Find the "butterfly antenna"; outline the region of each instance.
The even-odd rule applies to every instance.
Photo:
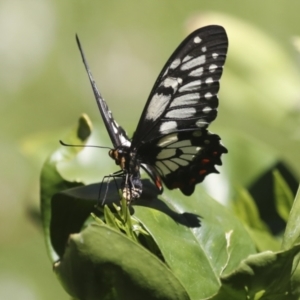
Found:
[[[103,146],[89,145],[84,145],[68,144],[66,143],[61,140],[59,140],[60,144],[64,146],[71,147],[81,147],[86,148],[84,147],[92,148],[96,148],[107,149],[112,150],[112,148]]]

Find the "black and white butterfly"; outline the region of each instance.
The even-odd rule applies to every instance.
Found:
[[[132,139],[129,139],[123,128],[118,125],[99,91],[93,78],[77,36],[76,37],[79,49],[101,114],[114,148],[109,151],[109,155],[122,170],[111,175],[115,177],[119,176],[123,178],[122,189],[123,196],[129,204],[132,200],[139,198],[142,192],[142,183],[140,173],[140,168],[145,169],[161,194],[163,190],[162,181],[168,189],[178,188],[186,195],[191,195],[194,191],[196,184],[202,182],[209,173],[218,173],[214,165],[221,165],[221,155],[228,150],[221,144],[219,136],[209,132],[207,128],[217,115],[219,83],[225,62],[228,45],[228,40],[224,27],[213,25],[198,29],[189,35],[179,46],[168,60],[157,79],[147,101]]]

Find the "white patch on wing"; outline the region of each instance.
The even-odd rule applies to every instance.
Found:
[[[165,117],[170,118],[178,118],[183,119],[188,118],[192,116],[196,113],[196,109],[193,107],[185,107],[187,108],[174,109],[168,112],[165,116]]]
[[[166,175],[170,173],[171,172],[162,162],[158,161],[155,163],[155,164],[157,168],[161,171],[162,174]]]
[[[203,96],[208,100],[212,98],[210,97],[214,96],[209,92],[208,92]]]
[[[201,80],[196,80],[191,82],[190,82],[186,84],[179,88],[179,92],[191,91],[200,89],[201,85]]]
[[[196,36],[194,39],[194,43],[198,43],[197,44],[201,42],[202,41],[200,37]]]
[[[212,63],[209,67],[209,71],[212,73],[217,69],[217,65],[213,64]]]
[[[163,148],[160,153],[159,152],[156,158],[160,160],[162,160],[173,157],[173,155],[174,157],[176,153],[176,149],[167,149]]]
[[[182,154],[180,157],[183,159],[184,159],[190,162],[191,161],[194,159],[195,155],[186,154]]]
[[[168,168],[172,171],[176,171],[174,170],[178,169],[179,166],[173,162],[169,160],[165,160],[164,163],[167,167]]]
[[[207,51],[207,47],[202,47],[201,51],[202,49],[202,52],[206,52]]]
[[[181,61],[178,57],[177,59],[174,60],[171,64],[169,68],[171,69],[175,69],[176,68],[180,65]]]
[[[212,56],[215,60],[219,55],[218,53],[213,53]]]
[[[185,57],[184,58],[182,61],[183,62],[185,62],[191,59],[193,56],[188,55]]]
[[[175,121],[166,121],[161,124],[160,129],[159,128],[160,133],[166,134],[172,131],[177,129],[177,122]]]
[[[130,147],[131,146],[131,142],[125,137],[122,135],[119,136],[122,146],[125,146]]]
[[[209,113],[212,109],[211,107],[207,106],[205,107],[201,110],[205,113]]]
[[[197,66],[200,65],[204,64],[206,60],[206,56],[205,55],[201,55],[182,64],[180,69],[183,70],[188,70]]]
[[[183,140],[176,142],[173,144],[167,147],[170,148],[176,148],[187,147],[191,146],[191,141],[189,140]]]
[[[118,133],[118,129],[116,127],[114,123],[111,123],[114,133],[117,134]]]
[[[169,68],[167,68],[162,77],[165,77],[167,74],[169,70]]]
[[[200,94],[198,93],[193,93],[189,94],[185,94],[185,95],[174,98],[174,99],[171,104],[170,107],[173,107],[187,105],[197,104],[199,99],[200,99]]]
[[[209,123],[203,119],[199,119],[196,123],[196,126],[199,127],[203,127],[207,125]]]
[[[180,149],[185,153],[183,154],[190,154],[194,155],[199,151],[196,149],[201,147],[189,146],[191,147],[184,147]]]
[[[172,87],[174,91],[174,93],[177,91],[178,87],[178,85],[182,83],[182,79],[180,78],[168,77],[160,84],[163,85],[165,87]]]
[[[208,77],[205,81],[205,83],[209,85],[209,84],[213,83],[213,78],[212,77]]]
[[[156,92],[152,98],[148,107],[146,115],[146,119],[155,121],[155,120],[159,118],[164,111],[169,102],[171,98],[171,95],[157,94]]]
[[[204,71],[203,67],[200,67],[192,71],[187,75],[189,76],[196,77],[200,77],[203,73],[203,69]]]
[[[178,141],[178,134],[176,133],[175,133],[165,136],[158,141],[157,146],[162,147],[164,147],[168,145],[177,141]]]
[[[189,162],[185,160],[178,158],[172,158],[172,161],[180,165],[181,166],[185,166],[189,164]]]

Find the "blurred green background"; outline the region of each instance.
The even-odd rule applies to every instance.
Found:
[[[75,32],[79,35],[93,74],[104,97],[118,122],[132,135],[143,107],[156,78],[169,56],[188,33],[199,27],[210,24],[219,24],[226,28],[229,38],[229,52],[221,83],[219,115],[210,128],[221,136],[224,144],[229,150],[229,154],[225,154],[219,176],[212,175],[205,184],[208,192],[219,201],[227,202],[232,195],[232,185],[237,183],[247,186],[260,174],[278,160],[284,161],[297,178],[300,174],[300,97],[299,50],[300,44],[299,1],[257,1],[224,0],[206,1],[195,0],[175,1],[68,1],[1,0],[0,5],[0,41],[1,150],[0,269],[0,299],[70,299],[54,276],[50,262],[47,257],[41,230],[33,220],[32,210],[39,208],[39,172],[46,157],[58,146],[58,142],[76,123],[79,116],[85,111],[94,123],[95,133],[88,144],[111,146],[102,123],[75,41]],[[106,150],[85,149],[81,158],[76,163],[76,169],[66,169],[64,173],[84,177],[88,183],[97,177],[100,182],[103,175],[117,170],[113,161],[108,158]]]

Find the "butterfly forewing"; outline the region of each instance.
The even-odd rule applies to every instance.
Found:
[[[219,136],[208,131],[207,127],[217,116],[219,81],[221,77],[228,47],[228,40],[225,30],[219,26],[208,26],[197,30],[183,41],[170,58],[159,76],[150,95],[133,138],[132,149],[136,149],[141,157],[141,161],[153,166],[165,184],[169,189],[180,188],[185,195],[191,195],[197,183],[202,182],[209,173],[218,173],[214,165],[221,165],[221,154],[227,153],[227,149],[221,145]],[[153,179],[153,170],[151,175]]]
[[[161,72],[151,92],[141,117],[133,138],[133,145],[137,148],[142,144],[169,133],[183,131],[192,130],[190,131],[206,128],[216,118],[218,102],[217,94],[219,90],[219,83],[226,57],[228,42],[227,36],[225,31],[222,27],[213,25],[198,29],[188,36],[179,46],[172,55]]]
[[[94,94],[98,107],[107,130],[111,140],[115,148],[119,146],[130,146],[131,142],[130,142],[124,129],[120,126],[118,124],[114,119],[111,112],[108,107],[105,101],[101,95],[97,87],[94,79],[88,65],[82,48],[79,39],[76,34],[76,39],[84,65],[88,75]]]

